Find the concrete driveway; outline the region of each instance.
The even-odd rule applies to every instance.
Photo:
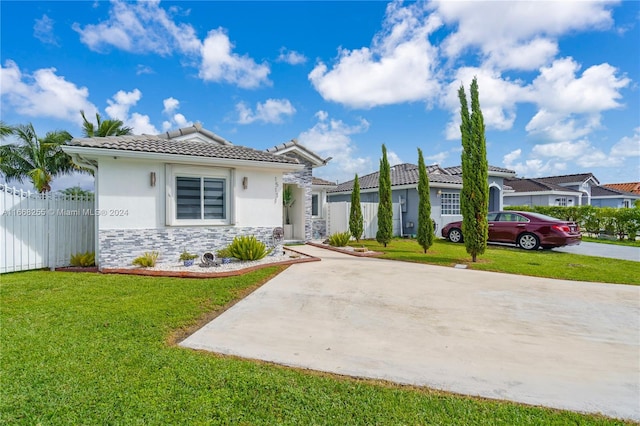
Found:
[[[554,280],[365,258],[358,258],[310,246],[301,246],[298,250],[323,258],[320,262],[293,265],[181,343],[185,347],[262,360],[302,368],[423,386],[454,392],[631,419],[640,420],[640,287]]]
[[[640,248],[638,247],[616,245],[610,244],[587,242],[581,242],[581,244],[573,246],[568,246],[552,249],[554,251],[592,256],[602,257],[635,261],[640,262]]]

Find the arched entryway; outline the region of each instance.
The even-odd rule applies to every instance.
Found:
[[[499,187],[492,185],[489,188],[489,202],[488,211],[497,211],[501,210],[502,206],[500,194],[501,191]]]

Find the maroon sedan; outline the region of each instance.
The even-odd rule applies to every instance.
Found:
[[[488,241],[514,244],[526,250],[534,250],[540,247],[547,249],[564,246],[581,244],[581,235],[579,227],[576,223],[562,220],[537,213],[513,211],[501,211],[488,213]],[[463,242],[462,221],[448,223],[442,230],[442,236],[453,242]]]

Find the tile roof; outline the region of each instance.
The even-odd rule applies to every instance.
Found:
[[[628,192],[640,195],[640,182],[630,182],[628,183],[619,183],[607,184],[603,185],[603,186],[621,191]]]
[[[515,178],[511,179],[507,178],[503,180],[506,186],[507,185],[516,192],[543,192],[550,191],[573,192],[577,194],[582,194],[578,191],[560,186],[552,183],[542,181],[538,179],[524,178]]]
[[[404,163],[391,167],[391,186],[410,185],[418,183],[418,166],[413,164]],[[427,167],[430,183],[437,183],[462,184],[462,177],[442,173],[442,169],[436,165]],[[379,176],[379,172],[375,172],[368,175],[363,176],[359,178],[360,189],[369,189],[378,188]],[[351,192],[353,189],[353,179],[339,184],[336,188],[328,191],[329,193],[338,192]]]
[[[563,184],[581,182],[586,182],[589,178],[593,178],[598,185],[599,182],[592,173],[584,173],[582,174],[576,174],[564,175],[556,176],[542,177],[537,178],[538,180],[550,183],[557,184]]]
[[[196,123],[192,126],[166,132],[159,135],[160,136],[167,139],[173,139],[182,136],[199,133],[223,145],[233,145],[231,142],[212,132],[206,129],[204,129],[200,123]]]
[[[312,185],[334,186],[338,185],[334,182],[329,181],[313,176],[312,179]]]
[[[209,142],[193,141],[176,141],[162,136],[146,135],[126,135],[92,138],[74,138],[68,145],[91,148],[141,152],[215,158],[288,164],[299,164],[298,160],[285,156],[274,155],[268,152],[235,145],[220,145]]]
[[[272,154],[281,155],[285,155],[289,152],[296,153],[305,157],[314,163],[318,165],[323,165],[327,163],[331,158],[323,159],[317,154],[312,151],[301,144],[295,139],[289,141],[275,146],[267,149],[266,151]]]
[[[516,173],[515,171],[508,169],[489,165],[487,170],[494,172],[507,173],[515,175]],[[450,174],[455,175],[462,175],[462,167],[460,166],[450,166],[452,167],[448,167],[444,168],[445,171]]]
[[[636,194],[615,189],[603,186],[592,186],[591,189],[591,197],[606,197],[610,196],[615,197],[623,197],[627,198],[631,197],[635,199],[636,198],[640,198],[640,194]]]

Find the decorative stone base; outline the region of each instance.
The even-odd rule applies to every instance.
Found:
[[[177,228],[104,230],[99,232],[100,251],[99,256],[99,266],[101,270],[106,269],[128,267],[135,258],[146,252],[155,251],[159,252],[159,262],[168,259],[177,261],[183,250],[201,255],[207,252],[214,252],[229,245],[237,235],[253,235],[269,247],[273,246],[273,227],[175,227]]]

